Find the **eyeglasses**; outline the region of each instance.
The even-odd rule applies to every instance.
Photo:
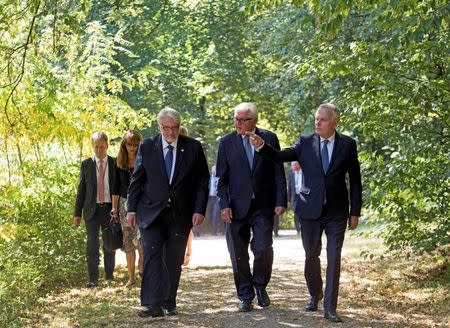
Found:
[[[234,120],[235,121],[239,123],[244,123],[248,121],[253,120],[253,118],[239,118],[235,117],[233,118]]]
[[[162,125],[160,125],[161,129],[166,132],[170,132],[168,131],[174,132],[178,131],[180,127],[179,125],[171,127],[166,126]]]

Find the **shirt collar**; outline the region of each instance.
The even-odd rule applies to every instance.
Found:
[[[98,158],[95,154],[92,158],[92,159],[96,164],[99,160],[100,162],[100,158]],[[105,160],[106,160],[108,156],[107,155],[102,159]]]
[[[163,149],[166,149],[169,144],[162,136],[162,145]],[[176,140],[175,138],[175,142],[174,140],[171,144],[174,148],[175,150],[177,147],[178,137]]]
[[[329,142],[329,143],[333,144],[335,140],[335,132],[333,132],[332,136],[331,136],[328,138],[327,139]],[[321,143],[326,139],[324,138],[320,136],[320,141]]]

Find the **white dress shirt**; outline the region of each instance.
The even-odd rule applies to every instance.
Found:
[[[103,168],[105,173],[104,176],[104,203],[111,203],[111,198],[109,182],[108,157],[106,156],[103,160]],[[92,159],[93,159],[94,164],[96,167],[96,181],[98,181],[99,177],[99,172],[98,167],[100,164],[100,158],[94,155]],[[98,194],[97,192],[96,201],[97,203],[101,203],[100,202],[98,198]]]

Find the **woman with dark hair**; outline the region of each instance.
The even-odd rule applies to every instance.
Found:
[[[126,254],[128,274],[128,280],[125,286],[130,287],[135,284],[135,266],[136,256],[135,252],[137,248],[139,254],[138,269],[141,275],[143,260],[143,251],[139,244],[139,230],[137,227],[133,228],[129,228],[127,221],[127,192],[130,182],[130,178],[133,171],[137,152],[139,145],[143,138],[137,131],[127,131],[123,136],[118,154],[116,159],[115,176],[112,193],[112,208],[111,215],[116,218],[120,218],[123,234],[123,245],[122,249]]]

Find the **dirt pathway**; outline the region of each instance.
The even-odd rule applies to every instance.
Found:
[[[189,266],[184,269],[177,300],[179,316],[154,319],[140,319],[136,314],[139,309],[139,286],[129,289],[122,288],[126,278],[124,267],[120,266],[116,274],[116,280],[111,283],[102,282],[98,288],[92,289],[80,288],[42,299],[42,313],[30,315],[30,326],[51,327],[246,327],[350,327],[437,327],[436,323],[426,324],[428,317],[411,321],[410,316],[403,313],[392,313],[386,304],[386,312],[377,312],[379,304],[373,308],[365,298],[371,299],[371,295],[364,294],[365,288],[353,273],[353,265],[362,261],[358,256],[361,250],[379,247],[379,243],[350,235],[347,239],[344,254],[340,302],[338,310],[344,320],[343,324],[333,324],[324,319],[321,306],[316,313],[305,312],[302,308],[308,297],[303,272],[304,255],[300,239],[291,231],[284,231],[282,236],[274,240],[274,248],[275,256],[273,274],[268,290],[273,304],[267,309],[262,309],[256,306],[254,311],[247,313],[237,313],[237,302],[230,264],[224,237],[202,237],[194,239],[192,260]],[[123,255],[118,255],[117,263],[124,263]]]

